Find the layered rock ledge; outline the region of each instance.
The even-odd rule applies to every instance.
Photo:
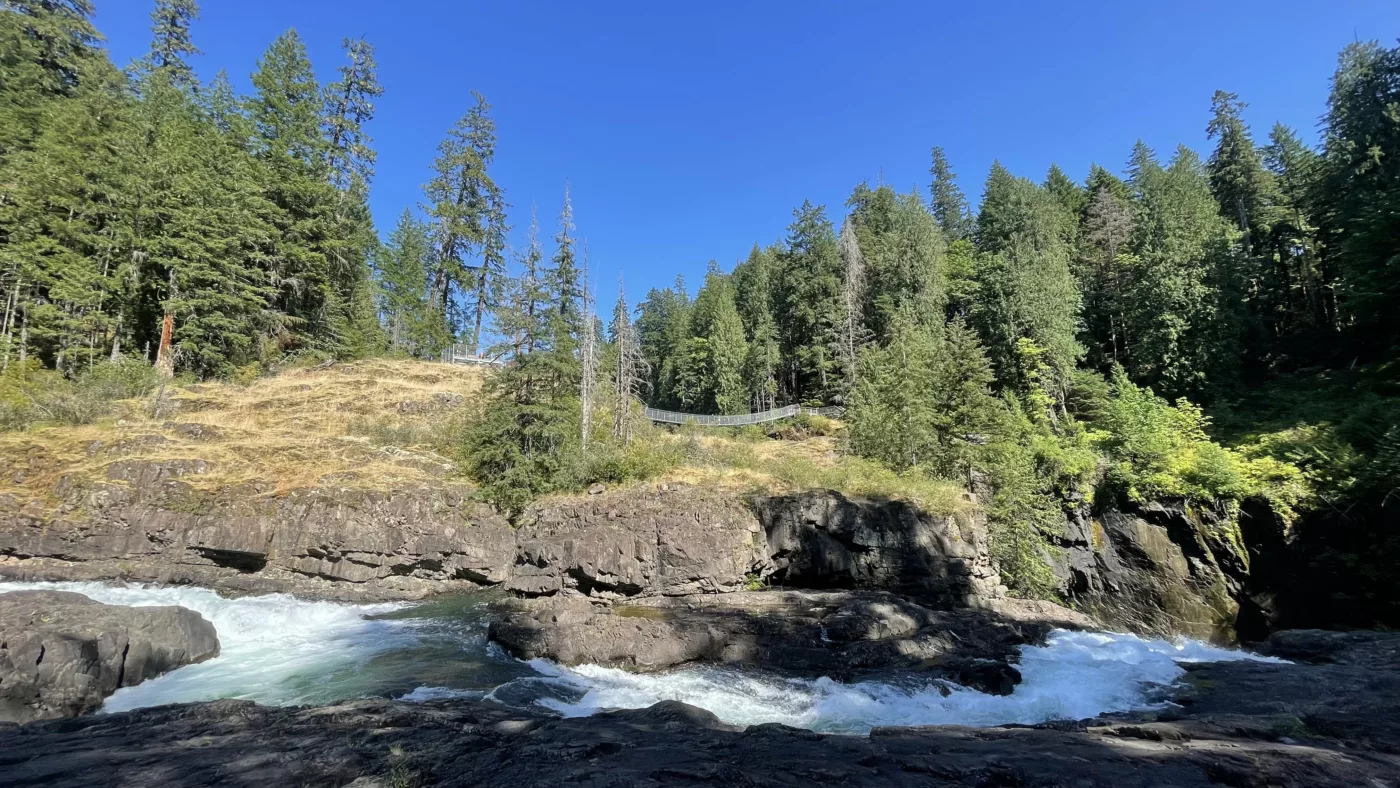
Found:
[[[22,591],[0,594],[0,721],[24,722],[39,719],[75,716],[97,709],[105,698],[121,687],[132,686],[178,667],[203,661],[219,654],[219,643],[213,626],[198,613],[181,607],[127,607],[102,604],[76,593],[52,591]]]

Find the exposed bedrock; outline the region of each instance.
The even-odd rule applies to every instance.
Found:
[[[189,481],[200,472],[201,461],[120,461],[108,467],[105,481],[80,487],[59,481],[57,507],[21,502],[13,496],[0,495],[0,576],[21,579],[118,579],[197,584],[238,592],[288,591],[314,597],[348,599],[409,598],[503,582],[508,576],[515,554],[515,536],[508,522],[485,506],[468,500],[470,488],[452,485],[426,486],[387,492],[337,487],[305,489],[279,496],[251,485],[203,492]]]
[[[96,709],[117,688],[135,685],[180,666],[203,661],[219,654],[219,644],[213,625],[196,612],[180,607],[127,607],[101,604],[76,593],[52,591],[22,591],[0,594],[0,721],[24,722],[37,719],[74,716]]]
[[[253,484],[204,490],[197,483],[209,467],[201,460],[120,460],[109,465],[101,482],[58,481],[51,502],[25,501],[0,494],[0,576],[19,579],[115,579],[198,584],[241,593],[280,591],[343,600],[408,599],[497,585],[523,596],[580,596],[610,600],[714,593],[769,586],[800,589],[891,591],[934,609],[977,607],[1006,596],[988,552],[986,520],[974,504],[954,515],[932,515],[900,501],[860,499],[825,490],[758,498],[677,484],[645,485],[536,503],[513,526],[489,507],[471,500],[471,487],[444,482],[387,492],[329,485],[279,494]],[[1267,622],[1240,631],[1239,623],[1250,614],[1260,623],[1267,598],[1249,583],[1249,560],[1232,520],[1181,503],[1164,502],[1073,515],[1055,560],[1067,599],[1108,626],[1148,633],[1178,633],[1224,641],[1267,634]]]
[[[1347,788],[1394,785],[1400,758],[1393,718],[1400,693],[1394,635],[1370,634],[1365,643],[1313,645],[1331,654],[1329,664],[1216,663],[1196,666],[1179,692],[1185,705],[1153,712],[1031,726],[877,728],[867,736],[825,735],[774,724],[737,728],[700,709],[671,700],[646,708],[562,720],[541,709],[513,709],[485,702],[461,700],[414,704],[362,699],[325,707],[267,708],[243,700],[181,705],[18,727],[0,725],[0,787],[84,788],[113,786],[280,785],[374,788],[408,785],[482,788],[575,785],[622,788],[846,785],[880,787],[1018,786],[1096,788],[1271,786],[1278,788]]]
[[[1106,625],[1146,634],[1177,634],[1224,643],[1235,642],[1241,623],[1241,599],[1245,600],[1250,560],[1235,521],[1209,509],[1196,508],[1184,501],[1162,501],[1116,509],[1072,513],[1054,565],[1064,584],[1065,597]],[[1243,634],[1253,639],[1268,633],[1251,621]]]
[[[912,670],[996,694],[1009,694],[1021,678],[1013,664],[1022,645],[1040,643],[1053,627],[1091,627],[1088,617],[1051,605],[1002,600],[992,609],[933,610],[884,591],[782,591],[773,590],[709,595],[641,598],[607,605],[576,597],[501,601],[490,629],[491,638],[522,659],[543,657],[568,665],[590,663],[642,671],[660,670],[695,661],[762,667],[792,675],[852,680],[871,673]]]

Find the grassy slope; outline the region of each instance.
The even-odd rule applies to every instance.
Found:
[[[78,482],[103,479],[113,462],[203,460],[209,470],[182,480],[207,491],[254,484],[267,496],[326,483],[387,490],[457,475],[453,455],[464,408],[478,392],[487,372],[474,368],[403,360],[375,359],[320,368],[294,369],[247,384],[205,383],[182,386],[119,406],[120,416],[83,426],[38,426],[22,432],[0,433],[0,492],[46,507],[56,503],[55,489],[66,476]],[[647,456],[638,474],[624,483],[656,482],[693,484],[745,494],[830,487],[854,494],[912,499],[932,511],[949,513],[967,505],[958,486],[943,481],[904,478],[840,452],[840,423],[820,419],[811,423],[776,425],[770,432],[642,427],[629,451]]]
[[[270,494],[331,482],[384,489],[443,476],[451,467],[439,441],[459,405],[479,389],[483,375],[475,369],[409,361],[372,360],[313,369],[292,370],[248,385],[205,383],[173,388],[160,395],[123,403],[122,416],[83,426],[41,426],[21,432],[0,433],[0,494],[14,494],[22,500],[49,501],[59,480],[72,473],[77,480],[102,478],[111,463],[129,460],[205,460],[209,472],[184,479],[198,488],[213,489],[257,481]]]

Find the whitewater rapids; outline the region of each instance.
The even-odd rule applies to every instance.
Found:
[[[825,678],[805,680],[719,667],[695,667],[654,674],[637,674],[591,665],[566,668],[544,660],[518,662],[487,641],[484,600],[467,598],[452,602],[364,605],[306,601],[279,594],[226,599],[207,589],[76,582],[48,583],[0,583],[0,592],[34,589],[74,591],[103,603],[133,606],[180,605],[199,612],[215,626],[222,648],[218,657],[115,692],[102,708],[109,712],[174,703],[237,697],[274,705],[314,704],[364,696],[385,696],[417,701],[459,697],[488,698],[519,706],[537,704],[567,716],[584,716],[611,709],[645,707],[663,700],[677,700],[709,710],[726,722],[742,725],[774,722],[826,732],[863,733],[875,726],[1028,724],[1160,706],[1163,689],[1184,674],[1179,663],[1266,658],[1191,641],[1170,642],[1114,633],[1055,631],[1043,647],[1023,647],[1019,666],[1023,679],[1011,696],[995,696],[928,678],[844,683]]]

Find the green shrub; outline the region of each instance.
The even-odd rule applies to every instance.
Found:
[[[1211,441],[1206,432],[1209,422],[1199,407],[1182,398],[1173,405],[1154,395],[1151,390],[1137,387],[1120,369],[1115,371],[1112,383],[1113,394],[1096,426],[1102,428],[1095,439],[1110,461],[1105,481],[1110,489],[1136,501],[1173,497],[1230,504],[1254,497],[1267,499],[1284,519],[1290,521],[1311,492],[1305,475],[1297,466],[1274,457],[1227,448]]]
[[[123,358],[116,361],[103,362],[83,371],[74,382],[55,372],[42,369],[35,360],[12,364],[0,378],[0,429],[11,430],[24,428],[46,422],[78,425],[87,424],[114,413],[119,402],[144,396],[159,384],[159,378],[152,367],[143,361]]]

